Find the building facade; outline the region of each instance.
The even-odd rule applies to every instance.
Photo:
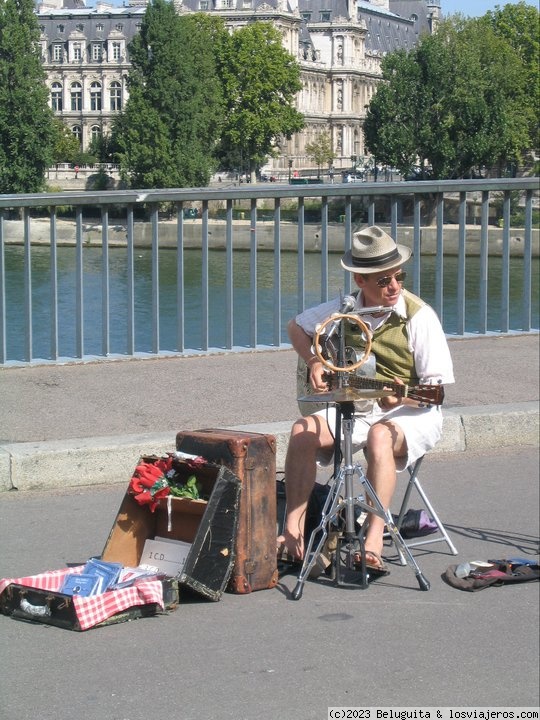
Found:
[[[381,77],[381,59],[387,53],[400,48],[413,48],[422,32],[434,32],[441,16],[440,0],[271,0],[174,0],[178,13],[208,12],[220,15],[228,27],[234,29],[256,21],[270,21],[282,33],[284,47],[299,61],[303,88],[297,98],[297,109],[305,116],[305,129],[288,140],[282,139],[278,157],[271,161],[271,170],[278,172],[292,165],[297,169],[309,168],[312,163],[306,153],[306,146],[324,132],[330,134],[336,158],[334,164],[336,169],[349,167],[365,158],[363,127],[366,109]],[[110,132],[113,117],[124,107],[128,97],[127,80],[130,67],[129,42],[140,29],[147,0],[126,0],[121,8],[98,0],[95,7],[86,7],[83,0],[44,0],[37,7],[42,59],[46,72],[52,108],[86,149],[94,137]]]

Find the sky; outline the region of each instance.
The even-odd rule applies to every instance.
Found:
[[[487,11],[494,10],[497,5],[503,7],[508,4],[517,4],[520,0],[441,0],[441,5],[442,11],[445,16],[458,12],[466,16],[471,17],[484,15]],[[526,4],[536,6],[535,1],[527,0]]]

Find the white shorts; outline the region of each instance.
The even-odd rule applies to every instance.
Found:
[[[390,420],[401,428],[407,444],[407,457],[397,458],[397,470],[402,471],[420,457],[434,447],[441,437],[443,420],[441,409],[437,406],[426,408],[418,408],[399,406],[389,411],[383,411],[378,404],[374,403],[373,409],[366,413],[355,413],[354,418],[353,435],[352,440],[354,453],[365,446],[368,432],[372,425],[383,420]],[[332,433],[335,428],[335,416],[336,410],[333,405],[314,413],[326,420]],[[319,465],[329,464],[331,457],[326,453],[319,458]]]

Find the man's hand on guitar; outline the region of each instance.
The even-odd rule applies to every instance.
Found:
[[[384,410],[390,410],[399,405],[405,404],[406,400],[396,391],[393,395],[380,398],[378,401],[379,406]],[[396,377],[394,380],[395,385],[405,386],[405,383],[400,379]],[[396,389],[390,386],[385,386],[385,389],[390,390],[394,390]]]
[[[326,377],[327,372],[322,362],[317,358],[315,357],[310,359],[308,366],[310,373],[310,384],[316,392],[326,392],[329,388]]]

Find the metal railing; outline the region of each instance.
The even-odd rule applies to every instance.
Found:
[[[366,223],[383,225],[400,242],[413,248],[411,290],[417,294],[429,291],[429,300],[442,320],[447,334],[538,332],[538,228],[533,228],[533,213],[538,207],[538,178],[488,180],[304,185],[296,186],[273,184],[174,190],[86,192],[0,196],[0,365],[76,361],[94,358],[141,357],[287,347],[286,320],[312,302],[351,289],[352,275],[339,269],[339,255],[350,248],[354,227]],[[68,300],[60,294],[59,259],[66,247],[74,256],[68,272],[74,288]],[[87,259],[99,257],[99,298],[87,303]],[[122,284],[111,297],[111,254],[119,247]],[[74,347],[66,351],[60,338],[66,323],[73,327]],[[100,327],[100,342],[88,351],[88,327]],[[121,323],[122,347],[111,347],[111,327]],[[285,263],[297,286],[285,292],[282,274]],[[161,279],[166,255],[166,272],[174,268],[174,282],[164,289]],[[47,334],[47,348],[36,350],[34,338],[38,323],[41,340]],[[144,253],[149,255],[144,284],[137,264]],[[497,262],[497,298],[493,301],[491,269]],[[164,293],[167,301],[168,337],[162,332]],[[214,281],[215,267],[223,279],[217,303]],[[266,255],[265,286],[260,288],[261,256]],[[517,205],[522,217],[514,228],[512,212]],[[146,301],[137,295],[141,284],[148,285]],[[452,328],[446,325],[450,297],[452,305]],[[149,305],[143,321],[139,320],[140,305]],[[487,319],[496,303],[497,322]],[[142,335],[150,339],[143,348],[136,339]],[[237,252],[244,253],[242,268],[238,270]],[[39,284],[35,279],[37,254],[39,258]],[[193,252],[197,257],[195,278],[193,268]],[[245,333],[238,342],[238,324]],[[259,326],[264,312],[264,333]],[[239,301],[238,278],[243,292]],[[219,341],[213,336],[219,326]],[[516,314],[516,287],[519,298]]]

